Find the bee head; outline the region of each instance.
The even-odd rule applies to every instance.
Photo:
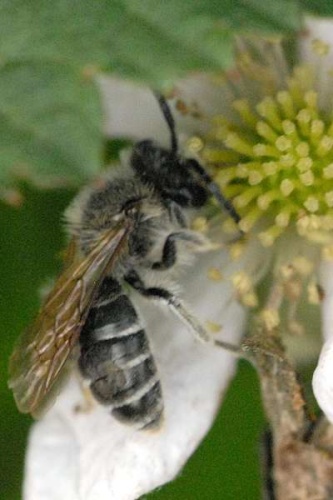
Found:
[[[133,149],[130,163],[135,173],[143,183],[152,187],[166,203],[172,201],[183,207],[202,207],[210,196],[214,197],[221,209],[226,210],[237,224],[240,218],[229,200],[225,199],[217,185],[199,162],[192,158],[184,158],[179,153],[178,142],[176,133],[175,122],[170,109],[165,99],[162,95],[155,93],[157,99],[170,132],[170,149],[163,148],[150,139],[138,142]]]

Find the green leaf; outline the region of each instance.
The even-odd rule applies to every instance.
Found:
[[[302,3],[303,8],[320,16],[333,16],[333,1],[331,0],[301,0],[301,5]]]
[[[49,185],[63,183],[64,178],[74,185],[87,179],[94,173],[98,171],[101,153],[99,149],[101,116],[98,95],[91,81],[86,79],[70,66],[53,62],[17,61],[1,66],[0,80],[0,186],[6,187],[8,177],[29,178],[37,182]]]
[[[97,89],[91,79],[100,71],[112,71],[123,77],[138,80],[150,86],[163,86],[194,70],[211,71],[225,69],[232,62],[232,42],[234,33],[262,32],[266,33],[291,32],[299,27],[299,14],[296,0],[245,0],[236,2],[231,0],[170,0],[163,2],[152,0],[59,0],[52,2],[44,0],[3,0],[0,5],[0,182],[3,188],[9,187],[14,176],[26,176],[41,184],[82,182],[98,171],[102,161],[102,116]]]

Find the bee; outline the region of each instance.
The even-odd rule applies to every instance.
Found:
[[[44,303],[31,327],[22,335],[10,359],[10,387],[20,411],[37,415],[41,412],[62,372],[67,360],[77,351],[79,369],[84,379],[88,380],[91,393],[98,402],[109,407],[112,415],[121,422],[143,429],[153,428],[160,425],[163,415],[163,399],[160,379],[144,326],[129,296],[128,288],[132,288],[148,299],[166,304],[201,340],[208,340],[208,334],[175,293],[168,286],[157,285],[181,266],[180,252],[185,253],[186,260],[203,245],[203,236],[188,228],[187,211],[202,208],[212,195],[237,223],[239,218],[231,203],[225,199],[216,184],[197,160],[180,155],[174,119],[165,98],[156,94],[159,105],[170,132],[171,148],[164,148],[151,140],[143,140],[133,145],[127,166],[117,171],[113,170],[96,186],[85,188],[67,210],[66,217],[71,238],[64,269]]]

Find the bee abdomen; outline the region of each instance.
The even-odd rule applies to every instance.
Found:
[[[112,415],[120,421],[142,428],[154,427],[159,425],[163,411],[163,404],[160,384],[155,363],[150,351],[148,339],[135,310],[129,299],[124,293],[118,282],[112,278],[105,278],[99,291],[80,336],[81,352],[79,363],[82,374],[91,381],[91,390],[96,399],[102,404],[111,406]]]

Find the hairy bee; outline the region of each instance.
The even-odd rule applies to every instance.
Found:
[[[179,248],[192,253],[202,245],[204,238],[187,227],[186,209],[201,209],[212,194],[238,223],[239,218],[230,203],[224,199],[217,186],[196,159],[183,158],[179,153],[174,121],[168,105],[162,96],[157,96],[162,112],[170,130],[171,138],[171,149],[165,149],[149,139],[134,144],[127,167],[110,173],[98,185],[84,190],[67,210],[68,229],[72,237],[65,268],[47,297],[35,321],[19,341],[10,360],[10,383],[18,408],[23,412],[38,414],[71,353],[79,345],[78,364],[83,377],[89,380],[92,394],[101,403],[110,407],[112,415],[122,422],[144,428],[159,426],[163,413],[163,401],[160,381],[144,327],[127,293],[127,285],[147,298],[165,303],[202,339],[208,339],[205,330],[187,310],[177,296],[165,286],[156,286],[164,276],[171,274],[180,265]]]

